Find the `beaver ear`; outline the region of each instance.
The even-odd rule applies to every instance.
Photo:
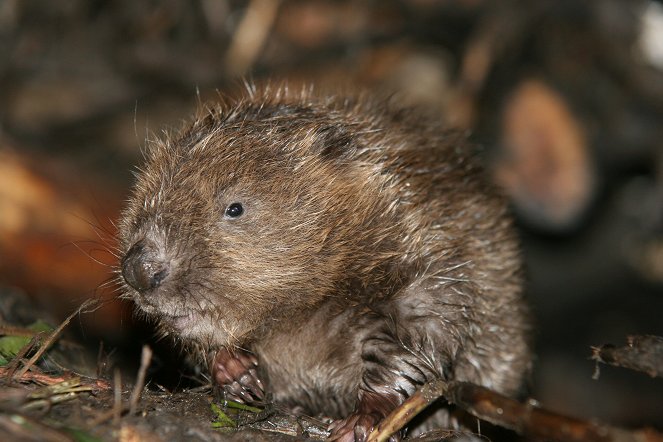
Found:
[[[356,150],[356,141],[353,135],[343,126],[329,125],[316,130],[315,137],[311,147],[312,151],[324,158],[333,159],[348,157]]]

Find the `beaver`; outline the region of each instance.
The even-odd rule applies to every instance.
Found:
[[[415,111],[363,95],[341,97],[291,92],[286,89],[248,90],[244,96],[206,107],[185,129],[150,143],[128,204],[119,223],[120,267],[126,293],[144,314],[156,320],[161,331],[202,354],[208,354],[213,379],[230,398],[252,404],[267,397],[296,411],[332,417],[332,440],[364,440],[374,426],[425,382],[438,378],[472,382],[509,395],[517,394],[531,361],[527,307],[522,298],[521,261],[507,202],[485,176],[476,152],[464,134],[444,129]],[[451,425],[444,409],[435,423]]]

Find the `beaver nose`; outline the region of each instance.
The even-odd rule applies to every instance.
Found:
[[[121,266],[122,270],[122,274],[126,282],[137,291],[142,292],[158,287],[165,279],[169,273],[169,265],[157,257],[154,250],[146,245],[143,241],[139,241],[131,247],[122,260]]]

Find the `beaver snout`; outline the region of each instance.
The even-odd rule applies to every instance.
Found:
[[[123,277],[127,284],[142,293],[157,287],[167,278],[170,272],[170,267],[169,263],[165,262],[157,256],[156,250],[143,240],[137,242],[131,247],[123,258],[121,263],[122,273]]]

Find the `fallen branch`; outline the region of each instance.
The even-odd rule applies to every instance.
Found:
[[[630,336],[627,339],[627,345],[623,347],[619,347],[609,344],[598,347],[592,347],[592,359],[598,362],[643,372],[652,377],[660,376],[663,371],[663,337],[648,335]],[[598,378],[598,370],[594,377]]]
[[[652,429],[628,430],[600,423],[586,421],[566,416],[540,408],[532,401],[522,403],[485,388],[468,383],[437,380],[425,385],[382,421],[367,439],[372,442],[385,441],[431,403],[442,397],[478,418],[499,426],[513,430],[528,438],[562,441],[623,442],[663,442],[663,435]]]
[[[511,429],[529,438],[539,438],[548,440],[569,441],[655,442],[663,442],[663,436],[652,429],[644,429],[632,431],[600,423],[587,421],[562,415],[540,408],[532,401],[522,403],[504,396],[485,388],[466,383],[454,383],[450,384],[446,397],[451,402],[479,418],[500,426]]]

